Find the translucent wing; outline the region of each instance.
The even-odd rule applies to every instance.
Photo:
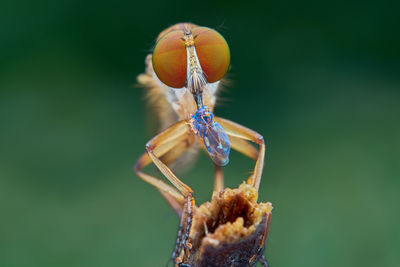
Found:
[[[219,123],[214,121],[212,124],[209,124],[203,136],[203,141],[208,153],[215,164],[222,166],[228,165],[229,160],[230,146],[230,142],[224,130]]]

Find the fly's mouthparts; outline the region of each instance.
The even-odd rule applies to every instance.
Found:
[[[198,109],[199,109],[203,106],[202,95],[204,87],[205,85],[206,87],[207,82],[202,72],[195,71],[191,73],[189,73],[189,78],[188,76],[187,88],[189,89],[193,96],[196,103]]]
[[[188,74],[187,84],[187,88],[190,90],[192,94],[200,93],[204,92],[203,91],[204,86],[207,84],[207,81],[204,76],[201,70],[197,67],[192,67],[192,68]]]
[[[194,94],[193,95],[193,96],[197,106],[198,111],[199,110],[203,107],[202,94],[200,93],[196,93]]]

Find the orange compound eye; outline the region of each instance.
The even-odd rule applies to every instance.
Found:
[[[172,31],[160,39],[157,43],[154,50],[152,59],[153,65],[154,70],[158,78],[165,84],[171,87],[175,88],[179,88],[184,87],[186,83],[187,61],[187,54],[185,45],[182,39],[184,35],[182,31]]]
[[[230,64],[230,52],[229,47],[226,41],[223,36],[216,31],[210,28],[204,27],[200,27],[192,29],[192,33],[195,41],[196,52],[200,62],[200,64],[205,74],[207,81],[211,83],[214,82],[219,81],[226,73]]]

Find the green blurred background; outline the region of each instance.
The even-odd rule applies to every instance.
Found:
[[[231,47],[232,67],[228,76],[232,82],[222,95],[222,102],[216,110],[217,114],[254,129],[265,136],[267,144],[266,165],[260,191],[260,200],[273,202],[275,208],[266,252],[272,267],[313,266],[400,266],[399,196],[400,182],[400,123],[400,47],[398,7],[388,1],[299,1],[261,2],[227,1],[216,2],[198,1],[173,2],[169,1],[88,1],[66,0],[54,1],[2,0],[0,13],[0,266],[82,266],[164,266],[173,248],[178,220],[156,191],[133,175],[132,165],[144,150],[144,145],[154,134],[154,121],[146,108],[143,89],[135,88],[136,75],[144,71],[144,59],[159,32],[175,22],[188,21],[218,29],[226,38]],[[209,158],[202,153],[193,170],[178,175],[195,189],[198,204],[210,199],[213,168]],[[233,151],[230,164],[225,168],[227,185],[234,188],[247,176],[253,165],[251,161]]]

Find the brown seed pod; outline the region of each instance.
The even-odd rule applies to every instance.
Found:
[[[175,261],[175,266],[206,267],[240,267],[255,266],[259,260],[267,267],[263,254],[265,243],[268,233],[270,223],[272,207],[272,203],[257,203],[257,192],[255,188],[247,184],[243,183],[237,189],[231,189],[227,188],[219,193],[214,193],[211,202],[207,202],[196,208],[194,212],[191,229],[187,239],[190,243],[190,246],[176,252],[178,261]],[[178,243],[186,233],[182,232],[178,236]]]

